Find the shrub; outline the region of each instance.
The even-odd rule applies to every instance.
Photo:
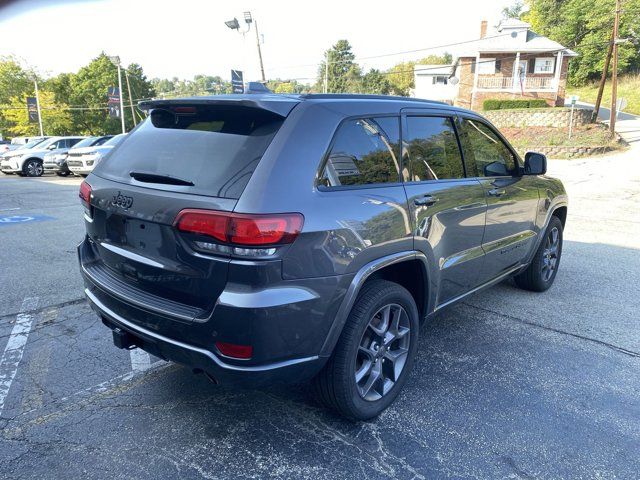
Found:
[[[505,100],[495,99],[488,99],[483,102],[483,110],[487,111],[491,110],[512,109],[535,108],[543,108],[548,106],[545,100],[541,99],[534,99],[530,100],[522,99]]]
[[[544,108],[548,107],[548,105],[546,101],[542,99],[535,99],[529,101],[529,108]]]
[[[493,99],[488,99],[483,102],[483,109],[486,111],[492,110],[496,110],[500,109],[500,106],[501,100]]]

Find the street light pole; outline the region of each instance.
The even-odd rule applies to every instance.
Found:
[[[118,56],[108,56],[109,60],[117,67],[118,78],[119,92],[120,116],[121,119],[122,133],[126,133],[124,116],[123,95],[121,76],[121,72],[120,57]]]
[[[247,26],[245,31],[240,29],[240,22],[235,17],[231,20],[224,22],[226,26],[232,30],[235,30],[243,35],[243,41],[246,37],[246,33],[248,33],[251,28],[251,23],[255,24],[256,37],[258,53],[259,58],[262,81],[264,83],[266,83],[266,79],[263,62],[260,43],[260,39],[257,25],[257,21],[254,20],[250,11],[246,11],[248,12],[244,12],[244,20]],[[244,56],[244,49],[243,50],[243,58]]]
[[[34,77],[35,94],[36,98],[36,102],[38,117],[40,136],[44,136],[43,125],[42,121],[40,104],[39,99],[39,91],[37,81],[38,80]]]
[[[266,80],[264,68],[262,56],[260,43],[260,39],[258,29],[257,21],[254,21],[256,36],[257,46],[260,65],[262,80],[263,83],[266,83]]]

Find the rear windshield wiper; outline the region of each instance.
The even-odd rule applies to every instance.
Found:
[[[131,171],[130,176],[136,180],[141,182],[156,183],[185,186],[194,186],[193,182],[176,177],[168,175],[158,174],[150,172],[135,171]]]

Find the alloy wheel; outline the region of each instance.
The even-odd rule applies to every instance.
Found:
[[[43,172],[43,168],[41,164],[40,163],[35,161],[32,161],[27,164],[27,172],[29,176],[41,176]]]
[[[542,277],[545,282],[548,282],[552,277],[557,268],[559,255],[560,237],[559,231],[557,227],[553,227],[545,239],[545,245],[542,260],[543,260],[541,272]]]
[[[407,360],[410,342],[410,322],[409,317],[404,308],[397,304],[388,304],[379,309],[370,320],[362,336],[356,356],[355,372],[354,376],[358,392],[363,399],[369,401],[375,401],[380,399],[388,393],[399,379]]]

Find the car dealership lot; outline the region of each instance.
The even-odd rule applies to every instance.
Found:
[[[417,365],[400,399],[375,421],[354,425],[314,404],[306,386],[276,386],[260,391],[221,388],[179,366],[167,364],[136,350],[128,352],[112,347],[111,335],[84,302],[74,248],[83,236],[82,211],[77,195],[80,179],[47,177],[34,179],[0,176],[0,431],[0,478],[290,478],[577,477],[634,477],[640,469],[640,331],[638,287],[640,278],[640,173],[635,148],[621,155],[578,161],[551,162],[549,171],[564,180],[570,200],[563,258],[555,285],[545,294],[528,293],[505,283],[465,300],[423,327]]]

